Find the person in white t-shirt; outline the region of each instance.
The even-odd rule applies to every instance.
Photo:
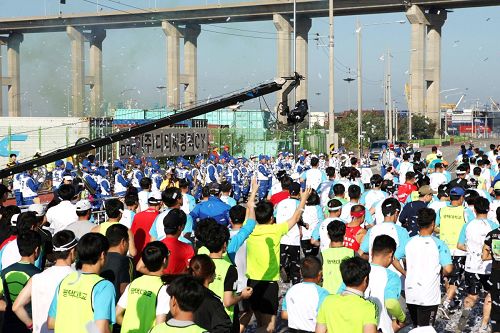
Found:
[[[439,304],[441,303],[440,279],[441,271],[445,276],[452,273],[453,267],[451,255],[448,247],[444,242],[433,235],[435,226],[436,214],[431,208],[422,208],[419,213],[417,221],[419,229],[419,234],[411,238],[407,243],[404,249],[407,267],[405,285],[405,293],[407,306],[414,326],[433,326]]]
[[[383,181],[383,177],[378,174],[374,174],[370,179],[370,183],[372,187],[370,190],[364,192],[360,199],[360,203],[364,205],[367,210],[370,210],[377,202],[385,200],[388,196],[388,194],[380,189]]]
[[[487,328],[490,317],[491,307],[491,296],[489,293],[491,286],[489,279],[491,274],[492,260],[483,261],[481,257],[483,247],[486,236],[491,231],[498,228],[498,224],[487,219],[487,214],[489,210],[489,203],[487,199],[478,196],[474,203],[474,210],[476,214],[476,218],[463,225],[458,240],[457,248],[467,252],[465,264],[465,283],[467,296],[464,300],[464,306],[461,317],[458,324],[458,328],[461,332],[466,326],[470,312],[479,299],[479,295],[481,288],[488,292],[484,302],[483,311],[482,328]]]
[[[319,163],[319,159],[316,157],[311,157],[311,168],[303,173],[300,177],[300,182],[305,183],[307,187],[317,190],[320,184],[326,181],[327,179],[326,175],[324,171],[318,168]]]
[[[300,282],[300,272],[299,268],[300,256],[300,229],[302,227],[297,224],[288,231],[288,233],[281,238],[280,247],[280,265],[285,271],[289,280],[291,280],[293,284]],[[292,217],[300,202],[300,185],[294,181],[289,188],[290,197],[281,201],[275,208],[275,215],[276,223],[286,223]]]
[[[331,199],[328,203],[327,207],[329,212],[328,217],[321,222],[317,224],[312,233],[311,238],[311,243],[315,246],[319,246],[321,251],[330,247],[330,240],[327,229],[329,223],[335,220],[339,220],[342,212],[342,204],[340,200],[336,199]],[[341,220],[342,222],[346,223],[346,222]]]
[[[55,265],[38,274],[32,276],[20,293],[13,304],[12,308],[18,317],[28,328],[31,327],[34,333],[48,333],[52,331],[47,328],[47,320],[49,308],[56,289],[64,278],[69,274],[74,271],[71,266],[76,257],[75,250],[78,241],[74,233],[68,230],[63,230],[56,233],[52,238],[53,248],[53,255],[56,261]],[[26,310],[26,307],[31,303],[32,310],[30,315]]]
[[[64,229],[72,223],[77,221],[78,217],[76,213],[76,208],[70,200],[74,199],[75,193],[75,189],[72,185],[62,184],[57,191],[57,194],[62,201],[58,204],[48,209],[46,213],[46,219],[49,224],[49,228],[53,234]]]
[[[431,189],[434,191],[437,191],[439,186],[447,183],[448,181],[444,173],[444,167],[443,163],[440,162],[435,164],[435,171],[429,175]]]
[[[327,290],[319,286],[322,280],[322,266],[320,261],[317,257],[307,256],[301,262],[301,274],[303,278],[302,282],[291,287],[287,292],[283,300],[281,316],[282,320],[288,320],[288,326],[292,332],[314,332],[315,330],[317,313],[319,308],[325,299],[329,294]]]
[[[151,193],[152,182],[150,178],[146,177],[145,177],[140,180],[139,184],[140,184],[142,191],[138,192],[139,204],[139,211],[144,211],[148,209],[148,198],[150,197]]]

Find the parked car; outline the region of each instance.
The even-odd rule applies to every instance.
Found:
[[[370,159],[373,160],[378,161],[380,158],[384,145],[387,149],[389,146],[389,144],[387,140],[379,140],[372,142],[370,148]],[[406,142],[400,141],[396,141],[395,146],[397,148],[401,145],[404,149],[408,149],[408,145]]]

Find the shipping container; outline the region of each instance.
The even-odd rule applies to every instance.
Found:
[[[5,166],[11,153],[18,154],[18,161],[25,161],[31,159],[38,150],[43,154],[74,145],[78,139],[85,138],[90,138],[89,122],[89,118],[65,117],[0,117],[0,165]]]

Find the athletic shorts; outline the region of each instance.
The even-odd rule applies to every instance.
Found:
[[[464,272],[465,262],[466,260],[466,256],[452,256],[453,269],[452,273],[448,276],[448,281],[450,285],[459,286],[461,282]]]
[[[407,304],[408,311],[409,311],[412,322],[414,326],[434,326],[438,305],[431,306],[427,306],[412,304]]]
[[[468,294],[473,295],[478,295],[482,288],[489,293],[491,287],[489,279],[490,279],[490,275],[465,272],[465,289]]]
[[[279,302],[278,301],[279,287],[277,281],[263,281],[248,279],[247,285],[253,288],[253,293],[249,300],[251,308],[253,311],[271,315],[275,315],[277,314]]]

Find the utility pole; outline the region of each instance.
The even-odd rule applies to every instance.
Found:
[[[361,138],[362,132],[362,70],[361,66],[362,62],[361,55],[362,50],[361,49],[361,24],[358,18],[356,27],[357,39],[357,73],[358,99],[357,103],[358,111],[358,141],[358,157],[361,158],[361,148],[362,142]]]
[[[388,142],[389,140],[389,131],[388,133],[389,127],[389,118],[388,111],[387,92],[387,72],[385,72],[384,77],[383,85],[384,93],[384,111],[385,131],[385,138]]]
[[[394,125],[393,117],[393,113],[391,83],[392,85],[391,78],[391,56],[389,48],[387,51],[387,94],[388,106],[389,128],[389,142],[394,143],[393,131]]]
[[[293,72],[296,73],[297,54],[296,53],[296,33],[297,27],[296,4],[296,0],[294,0],[293,3],[293,60]],[[293,153],[294,159],[297,159],[297,127],[297,123],[294,122],[293,127],[293,147],[292,151]],[[295,105],[296,101],[295,94],[293,94],[293,105]]]
[[[337,145],[335,138],[335,129],[334,124],[335,120],[334,107],[334,25],[333,4],[333,0],[329,0],[329,45],[328,43],[329,51],[329,84],[328,88],[329,92],[329,107],[328,112],[329,118],[329,132],[328,136],[329,138],[328,143]],[[330,144],[328,148],[330,150]]]

